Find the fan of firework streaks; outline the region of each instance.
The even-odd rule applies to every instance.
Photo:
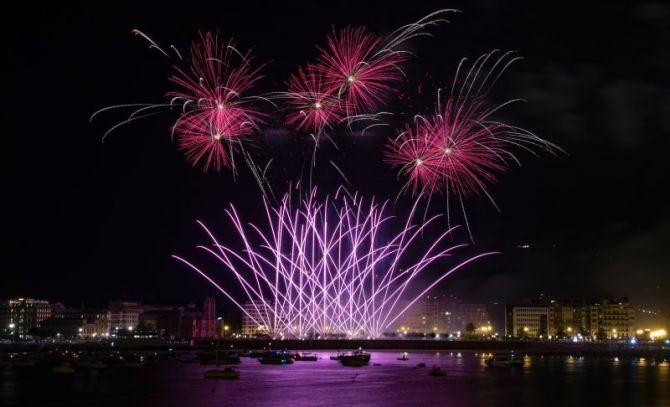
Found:
[[[441,267],[435,263],[465,245],[445,246],[445,241],[455,228],[449,229],[431,242],[420,241],[424,231],[438,216],[418,225],[413,224],[415,205],[407,221],[399,225],[401,232],[387,237],[393,217],[384,214],[388,201],[380,203],[355,195],[349,197],[340,190],[331,198],[319,200],[313,188],[310,194],[294,208],[287,193],[278,206],[272,207],[265,201],[267,223],[265,227],[250,224],[245,226],[232,204],[227,213],[241,241],[241,248],[237,250],[220,243],[211,231],[201,223],[212,244],[199,247],[211,255],[233,274],[247,298],[247,305],[256,308],[249,310],[233,296],[229,288],[218,284],[211,273],[206,272],[183,258],[175,256],[216,287],[257,325],[265,328],[273,338],[303,338],[307,336],[340,336],[364,338],[378,338],[415,302],[441,281],[470,262],[493,253],[480,254],[438,272],[433,280],[414,291],[409,302],[400,301],[418,277],[432,267]],[[405,255],[410,250],[424,252],[417,260]]]
[[[397,137],[388,142],[385,155],[387,163],[399,169],[399,175],[407,180],[402,189],[416,195],[429,197],[435,193],[446,194],[448,203],[451,196],[455,197],[465,213],[463,200],[471,195],[483,193],[496,205],[485,186],[496,181],[496,175],[506,169],[509,161],[519,162],[511,148],[518,147],[534,154],[534,149],[542,149],[550,152],[561,151],[558,147],[540,138],[527,130],[493,119],[491,115],[507,105],[519,101],[518,99],[509,100],[501,104],[491,104],[485,98],[490,89],[509,66],[521,58],[512,56],[511,51],[500,55],[496,50],[478,58],[469,69],[464,69],[466,58],[460,62],[448,99],[443,103],[439,94],[435,113],[431,117],[416,116],[413,125],[406,125]],[[492,67],[487,65],[492,60]]]

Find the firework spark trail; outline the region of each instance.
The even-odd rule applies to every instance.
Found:
[[[241,242],[241,248],[237,249],[221,244],[207,227],[199,222],[211,240],[211,245],[199,247],[219,261],[233,276],[256,311],[249,314],[229,289],[217,284],[211,273],[203,271],[191,262],[175,256],[210,282],[259,326],[266,327],[272,338],[286,337],[303,338],[311,335],[359,337],[380,337],[410,305],[443,279],[470,262],[493,253],[480,254],[439,273],[420,293],[409,298],[409,306],[401,302],[420,275],[464,245],[445,247],[445,241],[455,228],[451,228],[424,246],[423,255],[416,260],[409,259],[408,252],[419,248],[424,230],[437,221],[438,215],[421,224],[413,224],[416,203],[412,209],[400,232],[386,239],[387,230],[392,226],[394,217],[386,214],[387,201],[366,200],[357,194],[349,196],[340,188],[334,196],[319,200],[315,188],[294,209],[291,205],[290,194],[286,194],[279,205],[273,206],[264,200],[267,225],[244,224],[232,204],[226,212]]]
[[[497,181],[497,174],[507,170],[509,162],[521,163],[511,149],[519,148],[537,155],[535,150],[540,149],[555,154],[560,148],[527,130],[491,118],[494,113],[520,99],[511,99],[499,104],[491,104],[485,97],[507,68],[521,58],[513,56],[511,52],[501,54],[496,50],[477,58],[469,69],[465,69],[467,59],[460,62],[446,102],[442,101],[442,96],[439,89],[435,113],[428,117],[417,115],[412,125],[406,125],[396,138],[388,141],[384,159],[393,167],[399,168],[399,176],[407,179],[400,192],[410,192],[414,196],[430,198],[436,192],[447,196],[447,209],[454,198],[461,207],[466,224],[469,229],[464,200],[474,195],[484,194],[497,209],[496,204],[486,186]],[[489,69],[488,64],[491,60],[495,61]]]
[[[143,32],[137,29],[133,29],[131,32],[135,35],[139,36],[145,39],[150,44],[149,48],[151,49],[155,49],[164,55],[164,56],[169,57],[168,53],[163,50],[157,43],[146,34]],[[177,53],[178,55],[178,50]]]

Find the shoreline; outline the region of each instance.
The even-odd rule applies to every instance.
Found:
[[[512,352],[530,355],[554,355],[605,356],[609,357],[620,356],[633,356],[659,358],[670,358],[670,346],[655,343],[631,345],[623,343],[583,343],[561,342],[517,341],[411,340],[274,340],[254,339],[230,340],[222,339],[217,346],[223,351],[241,352],[251,350],[279,349],[309,351],[349,351],[361,348],[367,351],[411,351],[415,352],[436,351],[448,351],[493,353]],[[74,351],[104,352],[115,351],[128,352],[132,351],[141,352],[149,351],[158,352],[196,352],[216,349],[217,345],[215,340],[201,341],[190,343],[155,340],[119,340],[111,342],[70,342],[48,343],[22,343],[0,344],[0,353],[25,352],[40,352],[55,349],[66,349]]]

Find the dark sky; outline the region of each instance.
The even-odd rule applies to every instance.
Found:
[[[468,299],[509,301],[534,296],[541,292],[558,297],[587,298],[628,295],[638,306],[670,307],[670,209],[666,200],[670,162],[667,157],[670,132],[670,6],[659,2],[581,2],[577,8],[562,2],[406,2],[404,7],[382,2],[341,1],[294,4],[218,1],[176,5],[130,6],[117,3],[39,6],[31,3],[6,14],[3,73],[5,110],[3,138],[3,257],[0,297],[23,295],[96,305],[118,297],[164,302],[198,301],[212,289],[169,256],[176,253],[198,258],[192,247],[207,240],[194,222],[200,218],[224,234],[228,227],[222,211],[231,202],[243,207],[242,214],[249,220],[259,220],[260,192],[244,168],[235,182],[228,172],[208,175],[190,167],[169,137],[172,114],[142,121],[116,131],[103,145],[100,136],[124,115],[108,115],[90,124],[88,118],[95,110],[116,103],[163,102],[172,63],[130,32],[137,27],[162,44],[175,44],[184,54],[199,30],[218,30],[224,37],[234,36],[242,48],[253,47],[259,60],[269,62],[262,91],[280,90],[289,72],[316,56],[315,44],[323,43],[332,26],[363,25],[383,35],[438,8],[459,8],[463,13],[451,16],[452,23],[433,30],[435,37],[416,40],[409,45],[419,57],[407,66],[412,87],[430,75],[438,81],[450,79],[461,57],[474,57],[493,49],[513,49],[526,58],[505,74],[493,96],[499,99],[519,97],[529,101],[505,111],[501,117],[531,130],[565,149],[569,155],[536,157],[521,153],[523,168],[511,167],[491,189],[503,213],[498,213],[485,198],[470,199],[467,204],[476,244],[461,255],[500,249],[503,254],[471,266],[440,287]],[[383,198],[395,198],[400,187],[393,172],[381,161],[383,141],[393,132],[390,127],[364,139],[342,133],[340,152],[325,148],[321,160],[335,159],[349,176],[354,189]],[[261,161],[276,157],[271,176],[276,192],[283,193],[289,180],[295,180],[311,148],[298,134],[261,135],[255,155]],[[325,164],[319,176],[326,191],[334,186],[337,176]],[[427,112],[432,108],[433,93],[424,91],[413,104]],[[517,249],[518,244],[531,244],[531,249]],[[463,232],[454,241],[468,240]],[[401,213],[405,200],[395,210]]]

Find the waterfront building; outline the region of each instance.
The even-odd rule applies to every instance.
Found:
[[[155,331],[159,337],[167,337],[173,339],[197,339],[214,338],[216,335],[216,305],[215,300],[211,297],[206,297],[204,301],[202,310],[197,308],[194,303],[189,304],[185,307],[180,307],[160,305],[145,305],[142,313],[139,318],[139,327],[146,331]]]
[[[217,336],[216,304],[214,297],[206,297],[204,300],[202,314],[198,324],[198,330],[193,336],[197,338],[213,338]]]
[[[33,330],[42,328],[42,322],[52,316],[52,308],[49,301],[29,298],[17,298],[6,300],[0,302],[0,328],[5,334],[20,338],[30,338]]]
[[[267,321],[269,313],[262,301],[247,301],[244,305],[245,312],[243,313],[242,322],[242,334],[246,336],[253,336],[267,334],[269,330],[269,327],[265,326],[263,321]]]
[[[181,318],[182,312],[179,307],[163,305],[145,305],[142,313],[139,318],[139,326],[146,330],[153,330],[161,337],[172,339],[180,338],[181,332]]]
[[[110,326],[109,314],[107,310],[88,310],[84,312],[84,319],[82,327],[81,338],[84,339],[101,339],[109,336]]]
[[[446,320],[445,332],[464,332],[469,324],[473,324],[475,328],[479,329],[491,326],[490,317],[485,304],[481,303],[476,303],[464,302],[457,300],[452,300],[445,305],[442,310],[448,318]]]
[[[139,323],[139,317],[142,313],[142,306],[140,302],[132,301],[117,300],[109,302],[109,318],[110,330],[114,332],[124,329],[131,331],[137,327]]]
[[[477,328],[490,327],[490,318],[485,304],[465,302],[452,295],[427,295],[410,306],[396,322],[393,330],[397,333],[407,334],[411,333],[432,334],[442,334],[464,332],[470,323]],[[411,303],[406,301],[398,306],[399,311],[405,308]]]
[[[627,298],[611,299],[592,302],[569,300],[551,300],[541,299],[522,304],[507,304],[505,314],[505,335],[511,337],[574,337],[578,339],[624,339],[633,336],[634,309]]]
[[[611,339],[625,339],[634,336],[634,331],[632,327],[634,320],[634,310],[628,299],[624,297],[620,299],[605,300],[598,304],[598,330]]]
[[[548,337],[549,328],[552,324],[553,320],[553,315],[550,311],[550,306],[539,304],[526,304],[524,305],[516,304],[514,305],[507,305],[505,313],[505,335],[516,337]]]
[[[78,308],[68,308],[61,304],[55,304],[53,308],[53,315],[43,322],[43,336],[51,336],[60,339],[101,339],[107,337],[109,333],[109,316],[107,310],[96,310],[86,309],[82,307]]]
[[[53,312],[51,317],[44,321],[43,326],[45,332],[43,334],[46,336],[51,336],[60,339],[76,339],[83,331],[83,326],[85,322],[83,309],[79,308],[67,308],[62,304],[58,303],[53,305]]]

